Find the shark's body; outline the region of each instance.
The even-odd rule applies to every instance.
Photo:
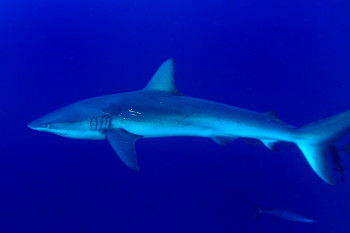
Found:
[[[259,139],[269,148],[273,150],[276,143],[280,141],[295,143],[301,149],[314,171],[324,180],[329,183],[333,183],[334,181],[329,163],[328,150],[336,141],[350,130],[350,111],[340,114],[336,116],[307,125],[298,129],[279,120],[274,113],[259,113],[214,102],[185,96],[175,86],[173,59],[169,59],[161,66],[148,84],[143,90],[98,97],[78,102],[62,108],[32,122],[28,126],[33,129],[50,132],[67,137],[83,139],[107,139],[117,154],[126,165],[134,170],[138,170],[134,145],[136,140],[143,137],[195,136],[212,138],[216,143],[223,144],[239,137]]]

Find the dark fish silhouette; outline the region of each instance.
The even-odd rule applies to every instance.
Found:
[[[335,146],[331,146],[333,147],[330,147],[330,152],[331,158],[335,167],[335,171],[339,173],[341,177],[340,179],[342,183],[343,182],[345,181],[344,174],[345,169],[344,168],[341,161],[339,153],[336,147]]]
[[[314,222],[314,220],[297,213],[293,212],[289,210],[281,209],[274,209],[264,210],[258,207],[254,206],[258,211],[253,218],[255,218],[264,213],[265,214],[266,214],[280,218],[291,221],[295,222],[310,223]]]

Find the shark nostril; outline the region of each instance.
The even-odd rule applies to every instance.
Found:
[[[39,127],[43,129],[49,129],[50,128],[50,124],[44,123],[45,124],[40,124],[40,126]]]
[[[29,123],[27,126],[32,129],[37,130],[44,129],[48,129],[50,128],[50,124],[44,123],[38,123],[34,121],[34,122]]]

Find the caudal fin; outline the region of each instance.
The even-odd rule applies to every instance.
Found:
[[[335,183],[330,162],[329,153],[330,148],[334,145],[334,143],[350,131],[350,111],[349,111],[312,123],[304,126],[297,130],[299,134],[299,138],[295,142],[300,149],[303,153],[306,159],[314,171],[325,181],[330,184],[334,184]]]
[[[263,210],[255,205],[251,204],[252,206],[253,207],[257,209],[257,213],[251,218],[255,219],[256,218],[263,213]]]

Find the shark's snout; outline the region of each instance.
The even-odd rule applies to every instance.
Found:
[[[40,131],[47,130],[49,128],[49,124],[43,122],[39,120],[35,120],[26,125],[31,129]]]

